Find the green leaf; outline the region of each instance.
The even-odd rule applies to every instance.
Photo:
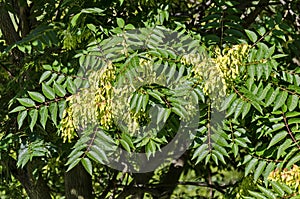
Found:
[[[45,97],[41,94],[37,92],[32,92],[28,91],[29,96],[35,101],[41,103],[45,102]]]
[[[17,165],[18,169],[19,167],[23,168],[27,163],[30,159],[30,155],[28,151],[28,147],[26,145],[25,147],[20,149],[18,157]]]
[[[54,91],[50,86],[43,83],[42,84],[42,91],[43,93],[48,99],[53,100],[55,97],[55,93]]]
[[[287,136],[287,132],[286,131],[282,131],[278,133],[272,138],[272,139],[269,144],[268,149],[272,146],[276,144],[286,137]]]
[[[257,199],[268,199],[266,197],[257,192],[256,192],[249,190],[248,191],[250,195],[255,197]]]
[[[124,139],[125,143],[126,141],[128,145],[133,149],[135,149],[134,145],[131,138],[128,134],[124,133],[123,133],[121,137],[123,141]]]
[[[219,111],[223,111],[227,109],[228,109],[228,108],[231,104],[236,98],[237,97],[235,93],[232,94],[225,99],[221,106],[221,110]]]
[[[12,113],[19,112],[27,109],[23,106],[18,106],[11,111],[8,113]]]
[[[232,150],[235,158],[236,157],[237,157],[239,150],[238,145],[237,144],[233,144],[232,146]]]
[[[238,103],[238,104],[235,109],[234,118],[235,119],[237,119],[240,114],[242,113],[244,104],[248,104],[242,100]]]
[[[290,95],[288,98],[287,103],[288,109],[289,111],[293,111],[297,106],[298,105],[299,97],[296,95]]]
[[[172,111],[170,110],[172,109],[167,109],[163,112],[166,113],[164,115],[163,122],[165,123],[169,117]]]
[[[292,158],[291,158],[286,166],[286,168],[289,168],[296,163],[300,161],[300,153],[298,153]]]
[[[287,54],[277,54],[273,56],[272,55],[272,59],[276,59],[288,56]]]
[[[102,149],[97,146],[93,145],[91,148],[92,150],[88,152],[89,157],[93,158],[96,161],[102,163],[100,164],[104,164],[110,161],[108,159],[106,155],[106,154]]]
[[[270,49],[269,47],[269,51],[267,53],[265,58],[269,58],[274,54],[276,47],[274,44]]]
[[[124,20],[121,18],[117,18],[117,21],[118,27],[123,28],[125,24]]]
[[[209,151],[209,150],[205,150],[201,152],[198,157],[195,164],[197,164],[201,162],[205,157],[206,159],[210,152]]]
[[[156,124],[159,124],[162,120],[166,110],[168,109],[162,108],[158,108],[157,119]]]
[[[146,144],[145,149],[146,155],[148,159],[150,159],[148,158],[152,155],[150,154],[153,154],[153,157],[156,151],[155,141],[154,143],[154,141],[150,139],[148,143]]]
[[[145,111],[149,100],[149,95],[148,94],[144,94],[143,97],[143,102],[142,107],[143,111]]]
[[[52,70],[52,66],[47,64],[45,64],[41,67],[43,67],[43,69],[50,71]]]
[[[213,133],[211,137],[213,141],[215,141],[218,145],[226,147],[228,146],[228,143],[225,138],[220,135],[216,133]]]
[[[34,109],[30,111],[29,114],[31,118],[30,127],[31,133],[33,131],[33,127],[35,126],[38,116],[38,110],[36,109]]]
[[[96,7],[92,7],[94,8],[86,8],[81,10],[81,13],[94,14],[96,14],[102,16],[105,14],[103,14],[104,10],[101,9]]]
[[[48,107],[44,106],[42,107],[41,107],[39,111],[40,117],[40,122],[43,128],[45,129],[46,121],[47,123],[48,113]]]
[[[70,24],[71,22],[72,27],[75,27],[76,24],[78,19],[81,15],[81,13],[79,13],[75,15],[72,17]]]
[[[259,190],[263,193],[269,198],[276,199],[276,197],[274,193],[273,193],[269,190],[259,185],[258,186]]]
[[[228,117],[233,114],[236,109],[237,105],[243,100],[239,98],[235,100],[234,100],[230,107],[229,108],[227,113],[225,117]]]
[[[262,77],[265,66],[266,65],[261,64],[257,64],[259,65],[256,65],[257,79],[258,80],[260,80],[261,76]]]
[[[246,115],[247,115],[250,110],[251,106],[251,104],[247,102],[244,102],[244,104],[242,108],[243,109],[242,114],[242,119],[244,119]]]
[[[125,27],[126,30],[131,30],[135,29],[134,25],[130,24],[127,24]],[[121,0],[123,1],[125,0]]]
[[[294,193],[293,192],[293,191],[289,186],[284,183],[282,183],[278,182],[278,184],[282,189],[283,190],[287,193],[290,194]]]
[[[39,82],[39,84],[45,80],[49,77],[50,77],[50,76],[52,72],[50,71],[45,71],[41,76]]]
[[[119,141],[120,143],[126,151],[131,152],[130,146],[125,140],[121,139]]]
[[[252,31],[248,30],[245,30],[245,31],[247,35],[251,42],[252,41],[254,44],[256,42],[258,38],[257,37],[256,33]]]
[[[115,142],[110,136],[106,135],[104,131],[102,130],[98,130],[97,133],[97,137],[102,140],[110,144],[115,144]]]
[[[195,151],[193,155],[192,160],[199,156],[204,150],[208,149],[208,145],[206,144],[202,144],[202,145],[198,147]]]
[[[67,88],[68,92],[72,93],[70,94],[75,94],[77,90],[76,86],[74,82],[72,80],[68,79],[67,82]]]
[[[251,79],[254,79],[255,74],[256,70],[256,69],[255,65],[251,64],[253,65],[248,66],[248,73]]]
[[[35,102],[32,100],[28,98],[17,98],[17,99],[21,105],[25,106],[26,107],[35,107]]]
[[[237,143],[235,144],[237,144],[242,147],[247,148],[248,146],[245,139],[238,137],[233,140]]]
[[[205,95],[202,91],[200,87],[196,87],[194,90],[196,93],[200,98],[203,103],[205,102]],[[223,108],[225,111],[226,107],[225,109]],[[224,101],[223,103],[225,103]],[[221,106],[223,107],[225,106]]]
[[[267,80],[270,76],[272,71],[272,65],[273,67],[272,62],[267,62],[264,68],[264,72]]]
[[[177,107],[173,107],[171,108],[172,112],[173,112],[182,118],[185,118],[185,116],[181,110]]]
[[[272,186],[273,190],[277,192],[282,198],[285,194],[284,190],[282,189],[278,183],[279,182],[270,181],[270,183]]]
[[[64,87],[60,85],[55,82],[54,81],[53,87],[55,91],[56,94],[60,97],[64,97],[66,95],[66,91]]]
[[[285,103],[288,96],[288,93],[285,91],[281,91],[283,92],[280,92],[278,96],[277,96],[274,105],[275,103],[275,105],[273,109],[273,111],[274,111],[283,106]]]
[[[225,166],[226,164],[224,157],[222,153],[216,150],[213,150],[212,154],[216,156],[218,160],[220,160]],[[215,161],[216,163],[218,162],[216,161]]]
[[[68,172],[72,169],[79,163],[81,159],[79,158],[78,158],[75,160],[71,163],[70,163],[68,168],[66,172]]]
[[[143,102],[143,95],[138,94],[140,95],[139,96],[136,107],[135,112],[137,113],[141,110]]]
[[[260,94],[258,99],[261,100],[265,99],[266,96],[271,88],[271,83],[269,83],[263,90]]]
[[[276,98],[276,96],[277,96],[279,92],[279,88],[278,87],[275,91],[272,89],[271,88],[267,94],[266,99],[266,106],[267,106],[271,105]]]
[[[276,166],[274,162],[272,162],[268,163],[268,164],[264,172],[263,173],[265,183],[266,182],[268,181],[268,177],[271,172],[273,171]]]
[[[158,100],[158,101],[163,103],[163,102],[159,94],[151,91],[152,90],[147,90],[147,93],[154,98]]]
[[[57,127],[57,118],[58,110],[58,106],[56,102],[52,102],[49,107],[49,110],[51,115],[51,119],[54,123]]]
[[[21,127],[22,127],[24,119],[26,118],[27,114],[27,110],[25,110],[23,111],[18,113],[17,119],[18,125],[19,130]]]
[[[245,168],[245,176],[246,176],[254,169],[258,162],[258,159],[254,158],[247,164],[247,166]]]
[[[266,163],[268,162],[264,161],[260,161],[254,173],[254,181],[255,183],[263,172],[266,166]]]
[[[212,146],[216,151],[218,151],[223,155],[229,157],[229,156],[225,148],[217,144],[213,143]]]
[[[284,115],[288,118],[293,117],[291,118],[295,117],[300,116],[300,112],[296,111],[291,111],[293,112],[288,112]]]
[[[130,109],[132,110],[136,107],[137,103],[137,101],[139,98],[139,94],[138,93],[134,93],[132,97],[131,96],[130,105]]]
[[[278,159],[284,155],[285,154],[285,150],[290,147],[292,146],[293,141],[290,139],[286,139],[283,144],[282,144],[278,147],[277,154],[277,159]]]
[[[91,176],[93,172],[92,165],[91,161],[87,158],[82,158],[81,161],[82,164],[86,170]]]
[[[62,120],[64,109],[65,111],[66,105],[66,100],[60,100],[58,103],[59,113],[58,111],[59,115],[59,119],[60,117]]]

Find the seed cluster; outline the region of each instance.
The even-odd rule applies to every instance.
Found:
[[[99,70],[90,72],[88,79],[88,88],[83,88],[77,93],[73,95],[68,98],[69,103],[69,107],[65,109],[63,114],[63,118],[60,125],[60,131],[64,141],[68,140],[69,141],[76,136],[75,128],[78,132],[78,130],[84,129],[90,126],[100,125],[104,128],[109,128],[113,125],[112,104],[113,87],[112,85],[115,80],[115,69],[112,63],[108,62],[105,67],[104,67]]]
[[[296,165],[292,165],[294,166],[290,169],[285,168],[281,171],[282,170],[277,169],[273,171],[269,174],[268,179],[271,180],[283,183],[291,187],[292,187],[300,193],[300,167]]]

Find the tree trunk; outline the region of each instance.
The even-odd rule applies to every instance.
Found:
[[[16,30],[14,26],[7,10],[4,3],[0,3],[0,28],[3,35],[3,37],[8,45],[10,45],[16,42],[21,39]]]
[[[81,164],[79,164],[76,166],[71,170],[65,174],[65,193],[66,199],[90,199],[94,198],[93,194],[92,183],[92,179],[91,177],[84,168]]]
[[[47,184],[41,176],[40,175],[37,181],[32,174],[32,169],[34,164],[34,160],[33,162],[28,162],[26,166],[22,169],[16,167],[16,161],[12,157],[8,156],[8,165],[9,169],[14,177],[19,180],[26,191],[30,199],[51,199],[50,192],[50,190]]]

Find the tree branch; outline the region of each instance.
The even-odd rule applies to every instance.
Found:
[[[0,66],[8,73],[9,77],[14,77],[14,76],[10,70],[4,65],[1,63],[0,62]]]
[[[243,25],[243,27],[247,28],[248,27],[252,24],[260,13],[264,10],[265,6],[267,6],[269,1],[270,0],[260,0],[254,11],[249,14],[245,19]]]

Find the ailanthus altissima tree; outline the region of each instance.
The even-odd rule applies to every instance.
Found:
[[[0,167],[2,176],[0,197],[13,198],[29,197],[34,198],[124,198],[129,196],[141,198],[296,198],[299,193],[299,107],[300,84],[299,55],[299,1],[207,1],[60,1],[45,2],[41,1],[6,1],[0,1],[0,38],[1,76],[0,99],[2,104],[1,115]]]

